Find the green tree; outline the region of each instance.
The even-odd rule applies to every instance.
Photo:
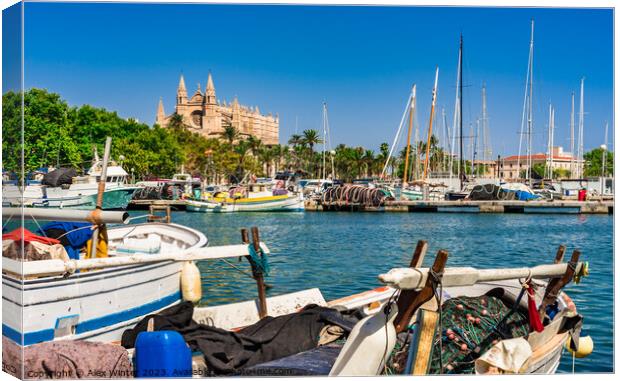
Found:
[[[603,149],[599,147],[592,150],[584,154],[584,158],[585,162],[584,167],[584,176],[609,176],[613,173],[614,153],[608,150],[606,154],[605,167],[605,171],[604,175],[602,166],[603,160]]]
[[[238,139],[240,135],[238,130],[233,126],[229,125],[225,126],[221,134],[221,136],[225,139],[232,145],[234,141]]]

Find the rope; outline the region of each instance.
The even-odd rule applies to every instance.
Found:
[[[251,259],[256,266],[259,271],[265,275],[269,275],[270,269],[269,263],[266,255],[261,247],[259,245],[259,253],[255,251],[253,244],[248,244],[248,248]]]

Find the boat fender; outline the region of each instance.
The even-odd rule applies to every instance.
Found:
[[[181,284],[182,296],[183,300],[188,301],[195,303],[199,302],[202,297],[202,289],[200,272],[196,264],[192,261],[185,261],[182,268],[181,273]]]
[[[583,358],[589,356],[593,352],[594,344],[592,338],[589,336],[583,336],[579,337],[578,349],[575,351],[571,342],[572,338],[569,336],[564,345],[566,350],[577,358]]]

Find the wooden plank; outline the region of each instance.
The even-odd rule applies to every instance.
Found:
[[[414,251],[414,252],[410,265],[411,268],[416,268],[421,267],[426,253],[428,248],[428,245],[427,241],[423,240],[419,240]]]
[[[413,366],[412,364],[411,375],[427,375],[430,365],[432,353],[432,348],[437,327],[439,320],[439,312],[424,309],[420,309],[417,314],[417,324],[412,341],[410,344],[415,346],[415,350],[413,354],[412,360]]]
[[[564,245],[560,245],[557,250],[555,259],[554,263],[556,263],[557,264],[562,263],[563,258],[566,248]]]

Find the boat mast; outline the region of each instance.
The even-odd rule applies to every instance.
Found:
[[[444,138],[444,150],[446,147],[446,143],[447,145],[448,151],[450,151],[451,150],[450,145],[450,138],[449,129],[448,129],[446,116],[445,109],[446,108],[442,107],[442,118],[443,122]],[[442,153],[442,171],[446,172],[446,155],[445,150]]]
[[[457,64],[457,76],[455,88],[455,99],[453,120],[450,153],[449,175],[450,183],[452,185],[453,169],[454,159],[456,143],[456,138],[457,134],[456,132],[458,116],[460,112],[459,107],[459,87],[458,85],[460,81],[461,52],[461,48],[459,48],[459,52]],[[460,160],[458,163],[457,171],[460,175]],[[462,35],[461,38],[462,41]]]
[[[574,148],[575,150],[574,143],[574,92],[572,92],[571,97],[571,102],[570,125],[570,144],[571,150],[570,173],[570,177],[574,179],[574,161],[575,153]]]
[[[554,120],[555,110],[550,102],[549,107],[549,114],[548,137],[548,148],[547,146],[548,156],[546,162],[546,178],[551,179],[553,178],[553,164],[554,162],[553,157],[554,135]]]
[[[416,91],[416,86],[414,83],[411,94],[411,99],[409,111],[409,124],[407,140],[407,144],[405,162],[402,187],[406,186],[409,168],[409,162],[411,143],[411,136],[413,124],[413,114],[415,101]]]
[[[327,137],[326,118],[326,102],[323,102],[323,137],[322,168],[322,180],[326,180],[326,146],[327,142],[326,137]]]
[[[603,146],[602,159],[602,178],[606,177],[606,158],[607,150],[608,130],[608,122],[606,122],[605,129],[605,138]]]
[[[462,91],[463,87],[462,66],[463,44],[463,37],[461,33],[460,37],[459,52],[459,100],[459,109],[460,148],[459,168],[460,188],[459,190],[462,191],[463,187],[464,170],[463,155],[463,138],[462,103]]]
[[[490,146],[488,126],[488,121],[486,99],[486,84],[483,84],[482,91],[482,123],[483,145],[483,159],[485,162],[491,159],[492,155],[492,151]]]
[[[583,178],[583,141],[584,119],[584,78],[581,79],[580,94],[580,108],[579,115],[578,138],[578,146],[577,161],[578,159],[577,166],[578,178]]]
[[[438,67],[436,67],[436,71],[434,85],[432,95],[431,111],[429,121],[429,127],[427,140],[425,161],[424,168],[423,177],[424,181],[427,178],[429,162],[430,153],[430,149],[432,134],[433,121],[437,95],[438,75]]]
[[[531,176],[532,172],[532,144],[533,122],[533,69],[534,37],[534,21],[532,18],[531,25],[531,31],[530,54],[530,73],[529,94],[528,127],[528,146],[527,148],[528,154],[527,177],[530,185],[532,184],[532,180]]]

